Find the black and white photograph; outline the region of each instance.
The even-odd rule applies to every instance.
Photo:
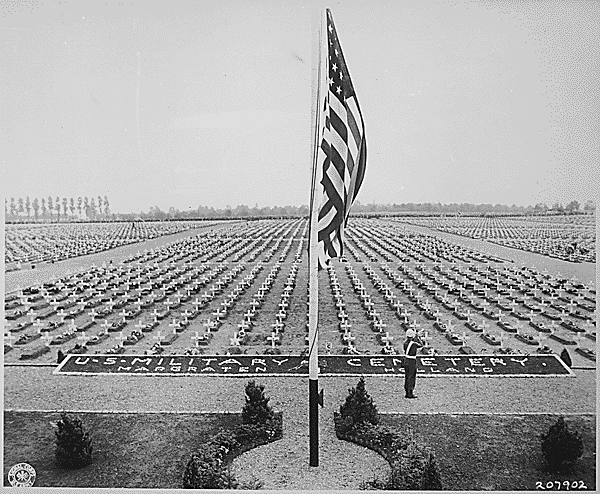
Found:
[[[42,492],[316,491],[510,492],[514,491],[597,491],[597,375],[596,212],[600,173],[598,73],[600,2],[581,0],[226,1],[9,0],[0,3],[0,134],[2,154],[3,242],[2,488],[20,487]]]

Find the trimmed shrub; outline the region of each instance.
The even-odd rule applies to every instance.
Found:
[[[254,380],[250,380],[245,387],[246,400],[242,410],[242,420],[244,424],[265,424],[271,422],[274,416],[274,412],[269,404],[269,398],[265,397],[264,392],[264,385],[257,385]]]
[[[559,417],[556,423],[551,426],[547,434],[542,434],[541,439],[542,439],[541,446],[542,452],[549,470],[554,472],[564,469],[569,469],[578,458],[582,456],[583,452],[583,441],[577,431],[570,431],[563,417]]]
[[[220,489],[253,488],[260,487],[260,481],[254,481],[250,487],[238,482],[230,471],[228,466],[233,459],[240,454],[261,445],[269,443],[282,438],[282,415],[275,415],[268,424],[243,424],[231,430],[222,430],[218,433],[207,443],[202,445],[198,452],[192,454],[184,472],[183,487],[197,489]]]
[[[340,408],[340,414],[342,422],[342,427],[348,430],[365,425],[374,425],[378,424],[379,420],[378,410],[371,397],[366,390],[364,378],[361,377],[356,386],[356,387],[348,389],[349,393],[344,404]]]
[[[442,486],[437,463],[434,453],[427,447],[421,438],[413,433],[412,429],[408,428],[401,431],[397,431],[382,425],[364,425],[348,429],[343,426],[343,421],[340,415],[336,413],[334,419],[337,438],[352,442],[368,448],[380,454],[391,465],[391,475],[387,480],[375,479],[362,485],[367,489],[404,490],[441,490]]]
[[[66,468],[80,468],[91,464],[92,460],[92,439],[89,432],[86,431],[79,417],[62,412],[60,420],[56,424],[57,427],[55,432],[56,440],[56,449],[55,453],[56,459],[58,465]]]

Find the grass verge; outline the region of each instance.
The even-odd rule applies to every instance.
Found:
[[[61,469],[55,465],[55,443],[54,428],[51,424],[59,419],[59,413],[27,412],[4,412],[4,486],[9,485],[7,479],[8,472],[13,465],[22,462],[31,464],[37,472],[35,487],[81,487],[182,488],[183,473],[190,455],[200,444],[205,442],[221,428],[229,428],[241,423],[241,415],[155,414],[124,414],[78,413],[86,428],[92,433],[94,462],[87,467],[76,470]]]
[[[428,446],[435,452],[444,489],[461,491],[500,490],[510,491],[537,490],[536,483],[540,481],[545,488],[547,482],[561,481],[583,482],[588,491],[596,491],[596,416],[566,416],[565,420],[570,428],[578,431],[584,442],[584,452],[571,472],[557,474],[546,471],[541,450],[541,434],[546,433],[551,425],[555,423],[560,415],[381,415],[381,422],[391,427],[409,426],[423,437]]]

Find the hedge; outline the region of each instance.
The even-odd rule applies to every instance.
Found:
[[[348,441],[365,447],[378,453],[389,463],[392,470],[389,480],[385,486],[386,489],[395,490],[441,490],[442,486],[434,454],[409,427],[400,432],[381,425],[361,425],[348,427],[348,424],[344,424],[339,413],[334,412],[334,420],[336,435],[339,439]]]
[[[208,489],[228,489],[238,487],[237,481],[231,475],[227,468],[234,458],[251,449],[281,439],[282,435],[282,413],[276,413],[271,421],[265,424],[242,424],[230,430],[222,430],[200,447],[198,451],[192,454],[184,472],[183,488]]]

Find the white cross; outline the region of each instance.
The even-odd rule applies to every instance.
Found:
[[[128,338],[125,336],[123,331],[120,331],[118,335],[117,334],[116,339],[118,339],[121,347],[123,346],[123,342]]]
[[[12,334],[8,333],[5,333],[4,336],[4,344],[9,346],[12,347],[13,342],[15,339],[15,338]]]
[[[44,324],[38,317],[33,324],[36,328],[39,334],[40,332],[41,334],[41,329],[44,325]]]
[[[271,343],[271,347],[275,349],[276,343],[280,339],[277,333],[273,332],[272,331],[271,336],[267,337],[267,341],[268,339]]]
[[[93,307],[88,314],[91,316],[91,320],[94,321],[96,316],[98,315],[98,313]]]
[[[427,347],[429,347],[429,340],[433,339],[430,337],[427,331],[425,331],[423,336],[421,336],[421,338],[424,342],[424,346]]]
[[[130,314],[125,310],[127,309],[123,308],[119,315],[123,317],[123,322],[126,322],[126,317]]]
[[[241,342],[238,336],[238,333],[234,333],[233,337],[231,338],[230,339],[230,346],[240,346],[240,342]]]
[[[208,320],[202,325],[206,328],[206,332],[210,332],[213,327],[215,327],[216,323],[210,319],[206,319]]]
[[[393,337],[389,335],[389,332],[385,332],[385,336],[382,336],[381,339],[386,345],[388,345],[392,342],[394,338]]]
[[[470,338],[470,336],[467,336],[466,332],[463,332],[462,335],[462,346],[465,346],[468,338],[469,340]]]
[[[76,324],[75,323],[74,319],[71,319],[71,321],[68,327],[68,329],[72,331],[72,332],[76,332],[77,330],[78,329]]]
[[[46,347],[47,346],[49,346],[51,341],[52,341],[53,337],[47,332],[45,332],[41,338],[45,340]]]
[[[186,322],[187,320],[193,313],[188,310],[189,309],[185,309],[185,310],[181,312],[181,315],[185,318]]]
[[[162,331],[158,330],[156,335],[154,336],[153,337],[154,340],[160,345],[160,344],[162,340],[161,332]]]
[[[172,323],[171,322],[168,326],[171,328],[173,328],[173,333],[177,334],[177,328],[178,330],[181,326],[180,322],[173,318]]]
[[[103,324],[99,325],[105,330],[105,333],[108,333],[109,328],[113,325],[110,323],[105,319]]]
[[[199,345],[198,342],[201,337],[200,336],[198,332],[199,331],[195,331],[195,335],[193,335],[189,338],[193,341],[194,341],[196,347],[200,346]]]
[[[77,337],[78,340],[82,342],[82,345],[85,345],[88,339],[85,334],[85,331],[83,331],[80,336]]]
[[[140,331],[142,331],[144,329],[145,325],[142,321],[143,320],[139,320],[135,325],[134,327]]]
[[[51,299],[53,300],[49,302],[49,304],[56,312],[56,308],[59,304],[60,303],[55,300],[57,299]]]

